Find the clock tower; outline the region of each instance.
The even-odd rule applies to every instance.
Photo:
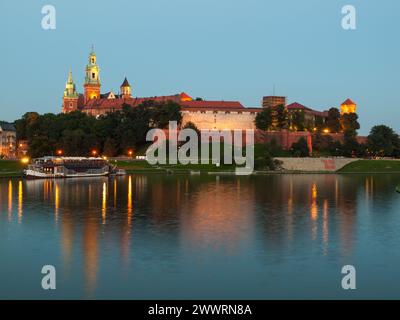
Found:
[[[97,64],[97,58],[96,56],[93,45],[91,51],[88,59],[89,59],[88,63],[86,67],[86,74],[85,78],[84,91],[85,103],[91,99],[96,99],[100,98],[100,87],[101,87],[99,74],[100,70],[99,66]]]

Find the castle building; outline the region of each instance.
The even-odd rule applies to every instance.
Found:
[[[16,130],[13,124],[2,121],[0,121],[0,156],[8,158],[12,158],[15,157],[16,153]]]
[[[146,101],[151,100],[158,102],[172,101],[181,105],[182,121],[183,126],[189,122],[193,122],[200,129],[216,129],[220,130],[225,129],[255,129],[254,121],[257,113],[263,109],[259,108],[247,108],[237,101],[213,101],[195,100],[190,96],[184,92],[177,94],[168,96],[142,97],[134,97],[132,94],[132,88],[126,76],[120,87],[120,93],[109,92],[101,94],[100,68],[97,62],[97,57],[93,47],[88,58],[88,62],[85,71],[84,94],[78,94],[71,72],[69,72],[64,92],[63,99],[62,112],[67,113],[79,110],[89,115],[97,117],[104,114],[121,110],[125,104],[135,107]]]
[[[111,91],[106,93],[101,94],[100,68],[97,62],[97,56],[92,47],[85,70],[84,93],[82,94],[78,93],[70,70],[66,83],[63,98],[62,112],[67,113],[75,111],[80,111],[92,116],[97,117],[112,112],[121,111],[124,105],[128,105],[132,107],[136,107],[146,101],[152,100],[156,102],[163,102],[172,101],[181,105],[182,121],[183,126],[189,122],[194,123],[198,129],[218,130],[231,129],[255,129],[255,120],[257,113],[261,112],[264,108],[275,108],[281,105],[285,107],[290,117],[295,111],[303,111],[305,120],[309,126],[313,127],[318,124],[325,122],[327,115],[327,111],[320,112],[304,106],[298,103],[286,104],[286,97],[278,96],[267,96],[263,98],[262,105],[263,108],[258,107],[252,108],[245,107],[238,101],[214,101],[194,99],[185,92],[167,96],[143,97],[137,97],[133,95],[132,88],[126,76],[121,85],[119,93],[115,93]],[[355,112],[356,108],[356,104],[349,99],[342,104],[342,113]]]

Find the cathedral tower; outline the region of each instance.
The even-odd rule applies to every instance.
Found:
[[[125,77],[124,81],[121,86],[120,89],[121,95],[123,99],[130,98],[131,98],[131,87],[126,77]]]
[[[91,99],[95,99],[100,98],[100,87],[101,87],[99,74],[100,70],[99,66],[97,64],[97,58],[93,46],[90,54],[88,63],[86,67],[86,74],[84,88],[84,92],[85,102]]]
[[[62,111],[63,113],[67,113],[75,111],[78,109],[78,94],[76,90],[76,87],[73,81],[72,75],[72,71],[69,71],[69,73],[64,92],[63,99],[63,104]]]

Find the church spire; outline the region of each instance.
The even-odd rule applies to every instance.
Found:
[[[76,90],[76,87],[73,81],[72,73],[71,68],[69,71],[67,80],[64,92],[64,97],[73,98],[77,98],[78,96],[78,94]]]
[[[67,84],[73,84],[72,71],[70,68],[68,75]]]
[[[100,80],[100,69],[97,63],[97,57],[94,51],[94,47],[93,45],[88,58],[88,62],[85,73],[86,73],[84,86],[85,90],[85,102],[91,99],[95,99],[100,98],[100,89],[101,85]]]
[[[78,110],[78,100],[79,96],[76,90],[76,87],[74,82],[73,81],[72,73],[71,68],[68,73],[68,76],[63,96],[63,102],[62,111],[63,113],[67,113],[72,112]]]
[[[131,87],[126,77],[125,78],[120,88],[121,92],[122,98],[131,98]]]

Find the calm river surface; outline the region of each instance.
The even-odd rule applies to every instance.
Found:
[[[400,195],[395,192],[396,185],[400,184],[400,175],[273,175],[244,177],[224,176],[197,176],[148,174],[119,177],[60,180],[42,180],[0,179],[0,298],[74,299],[202,299],[296,299],[319,298],[327,299],[390,298],[400,299]],[[357,268],[357,290],[344,291],[341,287],[342,267],[349,264]],[[57,290],[45,291],[41,287],[43,265],[54,265],[57,272]]]

